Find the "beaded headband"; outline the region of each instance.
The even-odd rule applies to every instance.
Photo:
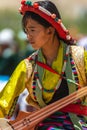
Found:
[[[46,9],[41,6],[36,2],[32,3],[31,1],[27,0],[22,0],[21,3],[21,8],[20,6],[19,11],[22,15],[26,14],[24,13],[28,11],[31,12],[33,12],[37,14],[43,18],[51,24],[56,30],[60,38],[64,40],[65,41],[69,42],[69,43],[73,44],[74,41],[70,35],[68,30],[66,29],[61,20],[62,19],[58,19],[56,16],[56,14],[52,14]]]

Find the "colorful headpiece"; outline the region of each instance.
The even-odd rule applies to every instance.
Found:
[[[56,16],[56,14],[53,14],[51,13],[46,9],[41,6],[36,2],[32,3],[31,1],[27,0],[22,0],[21,2],[21,6],[19,10],[22,15],[26,14],[24,13],[28,11],[33,12],[37,14],[43,18],[47,21],[55,28],[58,33],[59,37],[65,41],[66,41],[70,44],[71,43],[72,45],[74,41],[70,35],[68,30],[66,29],[61,20],[62,19],[58,19]]]

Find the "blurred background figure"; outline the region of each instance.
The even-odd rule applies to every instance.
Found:
[[[17,65],[21,59],[19,55],[19,45],[16,40],[15,37],[14,31],[13,30],[9,28],[7,28],[3,29],[0,33],[0,75],[6,75],[10,76]]]
[[[77,43],[78,46],[83,46],[87,51],[87,36],[83,36],[85,37],[80,38]]]

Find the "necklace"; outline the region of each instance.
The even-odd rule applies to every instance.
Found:
[[[62,78],[65,78],[63,76],[66,66],[66,65],[68,58],[69,52],[70,48],[69,50],[70,46],[67,46],[66,52],[64,58],[64,62],[61,74],[58,73],[54,70],[46,66],[45,66],[47,70],[48,70],[60,76],[59,80],[55,88],[50,90],[48,90],[44,88],[43,87],[40,81],[38,76],[37,65],[38,63],[40,66],[40,62],[36,62],[35,69],[34,70],[35,78],[39,88],[43,91],[52,92],[54,92],[59,88],[62,81]],[[43,68],[45,67],[43,66],[42,66]],[[44,65],[43,62],[42,64]]]
[[[63,76],[66,68],[66,64],[68,60],[68,56],[70,51],[70,46],[67,46],[66,52],[64,56],[64,62],[61,74],[60,74],[51,68],[41,62],[36,61],[35,67],[34,70],[34,74],[33,85],[32,86],[34,99],[37,100],[36,95],[36,82],[38,86],[41,91],[45,91],[49,93],[55,92],[60,86],[60,85],[62,81],[62,79],[64,79],[68,82],[72,83],[78,86],[79,87],[80,87],[78,79],[77,70],[76,72],[74,60],[73,60],[70,54],[70,58],[71,57],[70,60],[72,68],[72,72],[75,79],[76,80],[67,79],[67,78]],[[60,78],[55,88],[50,90],[45,89],[42,85],[39,79],[37,68],[37,64],[38,65],[44,68],[45,69],[46,69],[60,76]]]

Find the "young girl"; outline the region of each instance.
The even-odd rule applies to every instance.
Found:
[[[48,104],[48,106],[54,102],[63,98],[78,90],[78,89],[87,85],[86,77],[87,71],[87,62],[86,58],[87,56],[87,52],[81,47],[77,47],[74,45],[74,41],[70,35],[69,32],[64,26],[61,20],[61,17],[58,10],[54,4],[50,1],[46,0],[44,1],[40,1],[33,3],[30,1],[22,0],[21,5],[20,12],[23,16],[22,23],[24,32],[27,34],[27,37],[32,46],[36,51],[35,53],[34,53],[30,56],[22,61],[21,62],[13,73],[9,81],[5,87],[0,94],[0,116],[3,117],[11,117],[15,107],[18,97],[22,91],[26,88],[27,88],[29,92],[29,96],[27,98],[27,102],[31,105],[38,109],[43,108],[45,108]],[[35,129],[40,130],[81,130],[86,128],[87,130],[86,123],[86,119],[87,113],[83,110],[82,112],[83,106],[87,109],[86,104],[87,106],[87,98],[86,95],[83,99],[78,97],[76,101],[74,99],[74,103],[69,105],[66,109],[59,110],[54,112],[49,116],[39,123]],[[70,102],[70,103],[73,102],[71,97]]]

